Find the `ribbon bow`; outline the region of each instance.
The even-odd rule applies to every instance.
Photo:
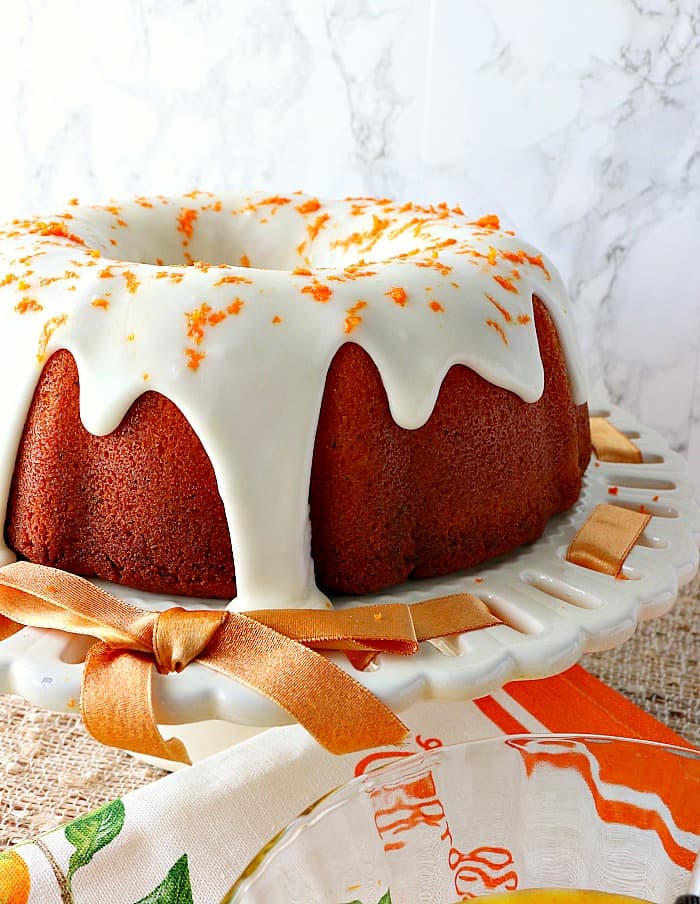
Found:
[[[82,678],[81,710],[87,730],[102,743],[189,764],[186,747],[176,738],[164,739],[157,727],[151,694],[153,664],[160,673],[179,672],[195,661],[260,692],[284,708],[332,753],[341,754],[381,745],[398,743],[407,735],[406,727],[382,701],[317,650],[344,651],[355,667],[363,667],[379,653],[407,655],[417,652],[419,641],[448,636],[500,623],[480,600],[469,594],[457,594],[412,605],[396,604],[360,607],[338,611],[292,610],[261,610],[244,614],[206,610],[186,610],[177,606],[160,613],[139,609],[79,577],[44,566],[19,561],[0,569],[0,641],[27,626],[51,628],[96,638],[87,655]]]

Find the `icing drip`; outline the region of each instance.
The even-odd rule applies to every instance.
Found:
[[[494,216],[472,221],[458,209],[428,208],[367,199],[324,202],[310,196],[214,195],[197,191],[180,198],[152,197],[112,206],[72,206],[52,220],[15,221],[0,230],[0,301],[4,322],[0,376],[13,390],[0,400],[0,504],[3,521],[20,437],[32,395],[46,359],[58,349],[68,349],[76,359],[80,378],[81,417],[86,428],[99,436],[114,431],[137,396],[150,389],[162,393],[178,406],[195,430],[212,462],[232,538],[238,593],[235,609],[330,605],[315,586],[309,549],[308,492],[314,442],[326,374],[335,353],[347,341],[359,343],[374,360],[386,389],[392,416],[403,428],[416,429],[429,419],[445,374],[453,364],[466,364],[488,380],[534,403],[543,392],[544,376],[533,319],[533,293],[548,305],[567,360],[575,404],[586,401],[585,379],[567,306],[567,294],[558,273],[537,250],[500,228]],[[0,562],[11,561],[12,552],[2,545]]]

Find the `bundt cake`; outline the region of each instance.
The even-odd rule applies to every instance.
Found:
[[[239,609],[328,605],[326,592],[368,593],[417,577],[440,575],[467,568],[540,536],[549,517],[576,502],[590,451],[584,378],[561,279],[546,259],[489,216],[472,220],[459,210],[361,198],[329,203],[296,192],[287,196],[221,196],[195,192],[180,198],[151,197],[107,206],[72,205],[58,217],[11,222],[0,234],[2,412],[0,502],[6,504],[4,562],[17,554],[32,561],[153,591],[232,599]]]

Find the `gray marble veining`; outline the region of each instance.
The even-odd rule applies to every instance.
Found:
[[[516,0],[293,0],[126,0],[97,6],[88,0],[30,0],[22,4],[3,2],[5,26],[0,34],[0,211],[6,216],[57,209],[71,196],[99,199],[127,194],[245,186],[283,191],[299,188],[325,195],[365,194],[457,203],[476,214],[492,211],[544,249],[556,262],[568,283],[592,380],[687,454],[696,478],[700,478],[700,11],[692,0],[595,0],[577,5],[548,0],[526,5]]]

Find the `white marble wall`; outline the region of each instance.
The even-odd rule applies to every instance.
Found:
[[[282,191],[302,187],[322,195],[373,194],[420,200],[457,202],[477,214],[493,210],[555,258],[569,283],[593,380],[601,379],[614,399],[663,432],[689,459],[700,482],[700,8],[695,0],[530,0],[110,0],[0,0],[4,22],[0,37],[0,213],[49,212],[72,196],[95,200],[129,193],[248,186]]]

